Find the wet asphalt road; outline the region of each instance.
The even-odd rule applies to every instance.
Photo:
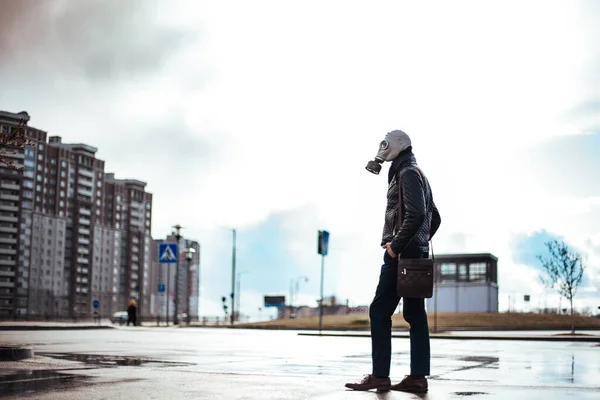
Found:
[[[344,382],[357,380],[370,371],[370,338],[352,338],[299,336],[295,331],[270,331],[181,328],[122,328],[113,330],[0,332],[0,343],[5,344],[24,344],[33,346],[38,358],[28,363],[0,363],[0,398],[72,399],[312,399],[325,400],[350,399],[557,399],[600,399],[600,346],[596,343],[581,343],[457,340],[432,340],[432,375],[429,394],[420,396],[396,392],[382,394],[346,391]],[[392,379],[397,382],[409,371],[409,339],[393,339]],[[36,369],[30,375],[16,374],[16,368]],[[134,361],[122,361],[115,365],[115,356],[131,356]],[[50,371],[58,368],[67,368],[59,374]],[[89,355],[108,356],[94,359]]]

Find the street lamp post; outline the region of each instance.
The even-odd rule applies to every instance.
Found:
[[[236,302],[236,307],[238,311],[238,316],[239,318],[241,307],[241,276],[251,271],[239,271],[241,272],[237,272],[236,297],[237,301]]]
[[[178,320],[179,290],[179,262],[180,254],[177,254],[177,258],[175,276],[175,289],[174,308],[174,312],[173,321],[174,325],[178,325]],[[181,236],[180,230],[184,227],[178,224],[173,227],[176,229],[175,235],[177,243],[178,253],[180,253],[179,248]]]
[[[191,312],[190,307],[190,303],[192,288],[192,283],[190,278],[190,274],[191,266],[195,253],[195,249],[191,247],[184,250],[186,256],[187,264],[187,280],[188,284],[187,297],[187,311],[186,313],[187,325],[190,325],[190,316]]]
[[[301,281],[308,282],[308,277],[306,276],[301,276],[291,281],[290,306],[290,313],[292,313],[294,309],[294,305],[297,300],[297,296],[299,289],[299,285]]]
[[[233,325],[235,320],[235,295],[236,273],[236,229],[232,229],[233,235],[232,258],[232,275],[231,298],[231,312],[230,316],[231,320],[231,324]]]

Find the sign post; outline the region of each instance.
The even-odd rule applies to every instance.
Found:
[[[167,264],[168,285],[170,289],[170,273],[168,265],[171,264],[177,264],[179,255],[178,248],[178,244],[174,243],[159,243],[159,262],[162,264]],[[169,297],[167,293],[166,300],[166,322],[168,327],[169,321]]]
[[[163,307],[165,302],[164,298],[165,290],[166,289],[165,284],[159,283],[157,289],[158,289],[159,297],[159,311],[157,319],[157,326],[160,326],[160,319],[162,311],[162,307]],[[168,318],[167,321],[168,323]]]
[[[329,231],[324,231],[318,230],[318,254],[322,255],[321,262],[321,283],[320,290],[319,313],[319,334],[321,334],[322,328],[323,309],[324,291],[324,263],[325,257],[328,253]]]
[[[95,321],[96,319],[96,322],[99,322],[100,320],[98,313],[99,301],[95,299],[92,303],[94,310],[93,314],[94,318]]]

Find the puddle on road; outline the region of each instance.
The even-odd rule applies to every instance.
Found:
[[[481,392],[454,392],[453,394],[457,396],[468,396],[481,395],[485,395],[489,393]]]
[[[37,353],[46,357],[63,360],[80,362],[89,365],[93,365],[105,367],[124,366],[138,366],[147,365],[155,367],[177,367],[195,365],[191,363],[164,361],[160,360],[136,357],[134,356],[124,356],[102,355],[74,353]]]
[[[94,382],[92,376],[66,373],[67,369],[58,370],[0,370],[0,397],[11,395],[30,395],[51,390],[70,390],[85,385],[95,385],[99,382]],[[125,356],[114,356],[70,353],[37,353],[46,357],[62,360],[73,361],[102,368],[113,368],[125,366],[133,366],[138,367],[144,365],[155,367],[174,367],[195,365],[190,363],[164,361]],[[81,371],[80,367],[76,369]]]
[[[91,378],[81,375],[73,375],[54,371],[44,370],[16,370],[4,372],[0,377],[0,392],[4,395],[25,395],[52,389],[71,389],[86,384]]]

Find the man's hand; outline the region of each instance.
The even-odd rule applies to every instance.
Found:
[[[391,242],[389,242],[382,246],[382,247],[386,249],[388,254],[389,255],[393,258],[395,258],[398,256],[392,251],[391,246]]]

